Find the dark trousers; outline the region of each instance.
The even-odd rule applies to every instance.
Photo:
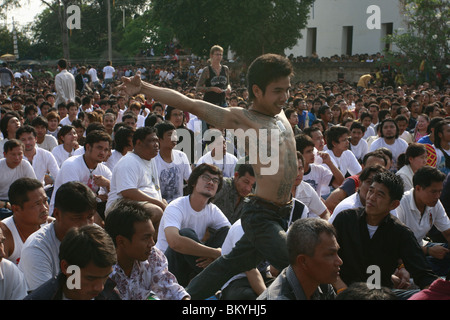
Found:
[[[292,203],[281,208],[257,197],[252,196],[245,199],[241,220],[244,234],[229,254],[218,258],[194,278],[186,288],[193,300],[199,300],[208,298],[221,288],[223,284],[235,275],[249,270],[254,268],[262,261],[267,260],[274,267],[280,271],[288,266],[288,255],[286,242],[287,219],[292,209]]]
[[[203,269],[196,266],[196,261],[199,257],[179,253],[168,247],[165,252],[168,262],[168,270],[176,277],[179,284],[184,287],[188,285],[189,281],[196,275],[202,271]],[[224,227],[218,230],[209,230],[210,236],[208,240],[203,244],[212,248],[217,248],[221,247],[229,230],[229,227]],[[201,244],[201,242],[194,230],[186,228],[179,231],[180,235],[191,239]]]

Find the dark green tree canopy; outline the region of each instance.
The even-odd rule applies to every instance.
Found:
[[[305,28],[311,5],[315,0],[248,0],[244,1],[236,0],[219,1],[207,0],[152,0],[155,16],[161,24],[166,25],[172,29],[174,34],[183,46],[190,47],[193,53],[203,56],[209,54],[209,48],[217,43],[226,49],[231,48],[239,58],[247,62],[264,53],[284,53],[285,49],[293,47],[301,36],[301,30]]]

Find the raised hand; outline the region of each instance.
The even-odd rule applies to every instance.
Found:
[[[141,90],[142,84],[141,79],[140,72],[137,72],[135,76],[131,77],[122,77],[122,82],[123,82],[118,88],[122,94],[130,96],[133,96],[139,94]]]

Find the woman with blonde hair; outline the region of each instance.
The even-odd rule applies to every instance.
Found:
[[[231,88],[229,78],[229,68],[226,66],[221,64],[224,52],[223,48],[215,44],[210,50],[210,57],[209,61],[210,65],[204,68],[196,85],[196,90],[204,93],[203,100],[218,105],[225,108],[227,105],[226,95],[231,92]]]

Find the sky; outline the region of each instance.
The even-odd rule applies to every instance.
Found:
[[[43,4],[41,0],[20,0],[22,7],[18,9],[8,10],[7,15],[7,22],[8,28],[12,28],[12,22],[13,16],[16,26],[20,27],[25,26],[34,20],[34,17],[41,12],[47,7]]]

